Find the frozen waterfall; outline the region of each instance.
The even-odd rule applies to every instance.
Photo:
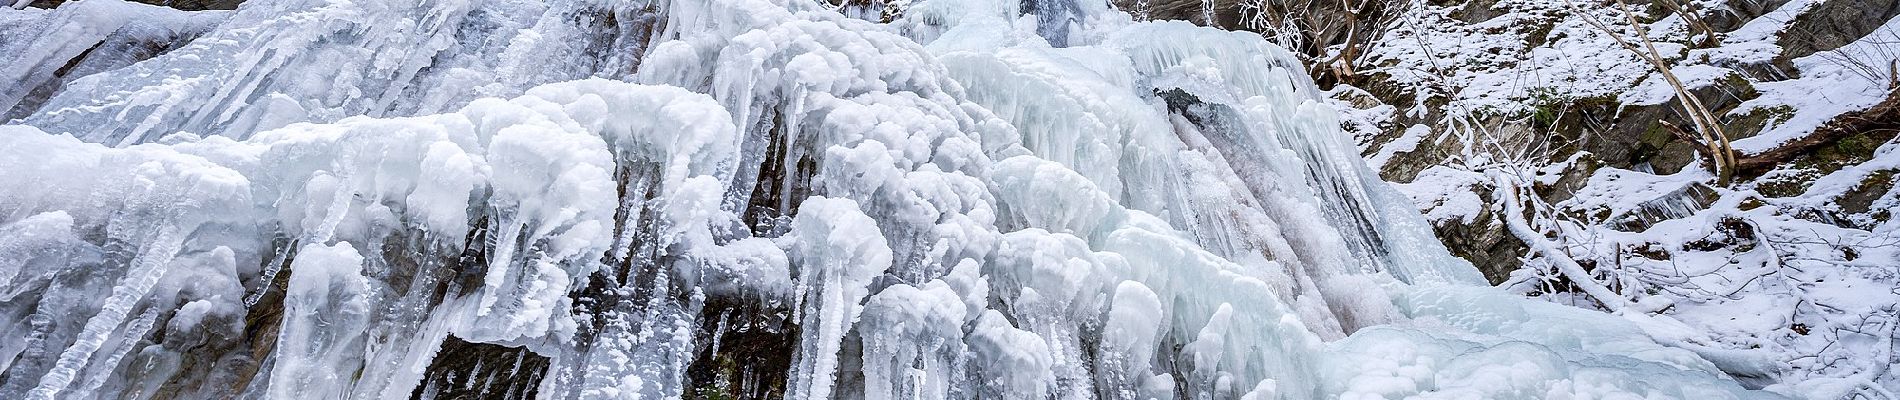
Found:
[[[0,129],[0,399],[325,399],[448,398],[635,399],[696,398],[982,399],[1773,398],[1744,388],[1691,351],[1657,344],[1630,318],[1521,299],[1490,288],[1470,265],[1450,255],[1411,204],[1365,167],[1293,57],[1257,36],[1172,22],[1136,22],[1100,1],[915,0],[882,23],[845,16],[878,14],[801,0],[374,1],[252,0],[233,12],[184,12],[111,0],[82,0],[54,9],[0,10],[0,109],[11,122]]]

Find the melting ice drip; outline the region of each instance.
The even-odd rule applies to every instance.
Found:
[[[1427,397],[1544,398],[1567,394],[1691,399],[1755,397],[1692,353],[1658,345],[1619,317],[1514,298],[1488,288],[1469,265],[1448,255],[1410,205],[1363,166],[1291,56],[1253,36],[1170,22],[1137,23],[1097,2],[945,0],[914,2],[890,25],[850,19],[805,1],[715,0],[536,2],[486,1],[363,2],[252,0],[235,13],[186,15],[107,0],[87,0],[55,10],[8,11],[0,20],[11,83],[0,103],[17,122],[0,129],[0,398],[672,398],[676,397],[1210,399]]]

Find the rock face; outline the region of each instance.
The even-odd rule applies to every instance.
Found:
[[[1483,273],[1487,280],[1494,283],[1507,281],[1522,263],[1521,258],[1529,248],[1507,232],[1496,211],[1485,209],[1470,222],[1458,220],[1445,221],[1435,224],[1434,231],[1437,235],[1455,255],[1471,262]],[[1477,188],[1485,198],[1490,196],[1489,189]]]
[[[1360,54],[1341,54],[1344,49],[1363,47],[1384,39],[1388,30],[1405,29],[1397,22],[1409,3],[1388,1],[1283,3],[1236,0],[1115,0],[1115,6],[1140,18],[1187,21],[1230,29],[1257,31],[1288,44],[1310,63],[1344,62],[1344,69],[1323,65],[1308,65],[1322,87],[1342,82],[1362,89],[1375,101],[1360,108],[1382,105],[1415,105],[1382,123],[1382,132],[1367,137],[1372,148],[1399,136],[1406,127],[1422,124],[1442,129],[1447,116],[1444,99],[1395,82],[1392,75],[1378,72],[1357,73],[1354,69],[1370,69]],[[1606,168],[1640,168],[1663,174],[1675,173],[1698,160],[1697,147],[1668,134],[1660,122],[1683,126],[1692,126],[1675,98],[1659,104],[1626,104],[1615,97],[1526,98],[1538,115],[1509,114],[1486,117],[1480,123],[1521,143],[1544,137],[1563,144],[1547,158],[1555,160],[1586,152]],[[1825,0],[1797,13],[1775,42],[1781,49],[1771,63],[1733,65],[1739,72],[1691,89],[1722,121],[1731,139],[1748,138],[1786,117],[1785,112],[1774,110],[1733,111],[1759,95],[1744,74],[1770,78],[1791,75],[1789,60],[1840,47],[1868,35],[1900,13],[1900,0]],[[1494,225],[1469,226],[1462,222],[1439,226],[1442,237],[1460,254],[1490,272],[1508,272],[1518,261],[1507,253],[1522,253],[1522,244],[1504,244],[1509,235],[1487,234]],[[1458,156],[1464,145],[1441,139],[1393,155],[1380,171],[1387,180],[1410,182],[1419,172]],[[1727,1],[1720,10],[1702,12],[1704,19],[1717,31],[1730,32],[1789,3],[1787,1]],[[1512,14],[1514,7],[1491,0],[1443,0],[1426,3],[1449,10],[1448,17],[1466,24],[1479,24]],[[187,10],[234,10],[243,0],[134,0],[138,2]],[[111,38],[97,46],[142,47],[154,55],[191,38],[188,32],[173,40],[156,42]],[[124,60],[90,60],[65,67],[81,77],[89,70],[114,68],[147,56]],[[32,110],[33,100],[57,90],[61,82],[48,82],[5,116],[10,120]],[[1545,27],[1523,38],[1531,46],[1560,38]],[[1857,191],[1853,209],[1863,210],[1884,192]],[[1569,197],[1567,190],[1552,188],[1541,191],[1552,202]],[[55,8],[68,0],[35,0],[30,7]],[[1652,15],[1662,12],[1654,2],[1647,7]],[[1033,10],[1040,2],[1025,1],[1025,10]],[[1871,183],[1868,190],[1884,187]]]
[[[1798,352],[1827,353],[1834,341],[1813,333],[1890,311],[1895,297],[1885,294],[1843,295],[1826,285],[1894,287],[1892,274],[1862,274],[1864,266],[1892,264],[1892,257],[1870,262],[1900,231],[1892,210],[1900,209],[1899,103],[1894,66],[1900,49],[1900,4],[1892,0],[1734,1],[1695,4],[1693,10],[1714,32],[1713,38],[1693,30],[1659,1],[1629,1],[1661,56],[1689,93],[1705,105],[1738,153],[1737,178],[1725,183],[1714,174],[1703,144],[1670,131],[1668,124],[1693,129],[1674,88],[1664,83],[1660,73],[1583,19],[1592,18],[1626,38],[1634,35],[1624,14],[1594,2],[1453,0],[1416,2],[1401,24],[1388,25],[1382,44],[1333,94],[1367,157],[1386,180],[1400,183],[1433,218],[1436,233],[1456,255],[1476,264],[1490,281],[1524,295],[1587,307],[1604,307],[1579,278],[1597,281],[1610,293],[1663,305],[1643,312],[1681,317],[1699,331]],[[1793,307],[1768,307],[1794,316],[1764,324],[1737,323],[1746,316],[1723,314],[1725,308],[1762,313],[1761,301],[1838,295],[1842,302],[1878,298],[1876,306],[1807,315]],[[1725,371],[1753,388],[1828,375],[1826,363],[1796,360],[1771,370],[1724,366]],[[1511,179],[1535,195],[1502,199],[1499,186]],[[1501,219],[1525,220],[1526,233],[1507,233]],[[1554,242],[1553,250],[1533,250],[1524,240]],[[1520,202],[1521,215],[1506,215],[1503,203]],[[1735,354],[1778,352],[1741,345]],[[1893,361],[1881,358],[1870,363],[1879,371]],[[1559,258],[1574,262],[1566,273]]]
[[[1894,17],[1900,15],[1900,0],[1834,0],[1823,1],[1797,16],[1777,42],[1783,49],[1781,57],[1789,59],[1807,56],[1817,52],[1836,49],[1866,36]]]
[[[1376,0],[1334,1],[1191,0],[1111,0],[1116,8],[1128,11],[1138,18],[1157,20],[1179,20],[1226,29],[1258,32],[1279,44],[1285,45],[1301,57],[1319,84],[1328,88],[1347,73],[1334,69],[1356,67],[1366,47],[1372,45],[1407,6],[1409,2]]]
[[[13,69],[6,79],[15,82],[0,91],[0,121],[9,121],[32,114],[49,98],[80,77],[127,67],[131,64],[167,53],[187,44],[222,21],[227,12],[191,12],[165,7],[115,1],[65,3],[63,8],[47,11],[48,15],[69,21],[86,21],[79,24],[21,25],[11,32],[0,32],[0,57]]]
[[[1626,169],[1644,166],[1659,174],[1673,174],[1697,160],[1697,148],[1667,132],[1664,123],[1682,127],[1693,127],[1679,100],[1673,98],[1661,104],[1620,104],[1615,99],[1591,98],[1577,101],[1568,105],[1569,111],[1557,116],[1557,120],[1564,122],[1555,127],[1560,135],[1577,140],[1581,150],[1593,154],[1607,166]],[[1714,115],[1721,116],[1724,130],[1732,140],[1753,136],[1765,127],[1766,113],[1735,115],[1730,113],[1758,95],[1748,81],[1733,72],[1714,79],[1712,84],[1690,89],[1690,93],[1698,98]]]
[[[1862,177],[1833,185],[1799,185],[1782,196],[1760,183],[1730,188],[1705,184],[1695,144],[1661,129],[1661,122],[1688,125],[1671,93],[1658,97],[1648,70],[1617,65],[1570,75],[1611,75],[1562,87],[1544,82],[1497,98],[1460,96],[1506,86],[1498,71],[1549,61],[1545,50],[1591,49],[1574,42],[1590,35],[1558,9],[1484,0],[1415,3],[1484,45],[1454,50],[1456,65],[1431,60],[1435,78],[1416,80],[1421,70],[1388,42],[1383,53],[1357,54],[1383,36],[1421,28],[1394,16],[1396,3],[1131,3],[1147,16],[1267,30],[1305,58],[1289,59],[1257,38],[1180,23],[1134,24],[1129,43],[1071,43],[1069,18],[1097,5],[1065,0],[1029,0],[1025,46],[944,54],[897,33],[928,36],[941,14],[874,28],[868,22],[753,1],[742,7],[563,9],[537,18],[555,29],[528,30],[485,18],[523,14],[518,2],[468,3],[491,6],[463,22],[431,26],[467,30],[393,46],[368,33],[438,5],[338,20],[365,24],[319,43],[374,37],[377,49],[352,47],[345,60],[394,60],[418,86],[382,92],[388,104],[308,104],[320,119],[455,102],[421,95],[499,84],[547,60],[583,60],[584,70],[548,69],[560,82],[428,117],[349,118],[337,123],[225,129],[227,135],[298,130],[254,139],[220,137],[218,132],[144,136],[129,150],[36,131],[1,137],[23,145],[0,147],[19,171],[42,149],[76,149],[133,160],[152,178],[162,161],[209,171],[198,184],[134,181],[138,190],[205,189],[243,212],[203,212],[176,232],[154,229],[155,240],[111,244],[115,265],[139,265],[122,259],[156,242],[153,254],[191,245],[189,271],[206,271],[108,333],[131,358],[92,369],[108,393],[146,394],[135,382],[160,388],[156,398],[272,396],[355,387],[355,398],[1040,398],[1057,391],[1152,398],[1342,397],[1347,377],[1393,378],[1379,349],[1425,349],[1415,370],[1493,363],[1484,353],[1533,354],[1567,385],[1565,373],[1599,367],[1597,349],[1562,349],[1577,338],[1524,339],[1560,330],[1693,364],[1630,369],[1613,380],[1735,387],[1720,372],[1743,378],[1751,388],[1782,382],[1760,342],[1805,351],[1807,327],[1831,317],[1793,313],[1737,343],[1688,334],[1677,347],[1662,348],[1620,317],[1527,301],[1520,294],[1652,316],[1673,301],[1644,281],[1684,254],[1770,270],[1779,288],[1817,281],[1778,269],[1777,231],[1761,224],[1825,220],[1829,227],[1872,229],[1894,205],[1894,165],[1869,164],[1892,135],[1861,132],[1789,157]],[[1657,35],[1734,139],[1769,136],[1801,111],[1758,107],[1774,82],[1806,67],[1778,52],[1778,59],[1721,67],[1694,63],[1715,50],[1681,45],[1680,31]],[[132,68],[191,36],[110,37],[76,47],[79,57],[32,83],[13,114],[43,113],[44,91],[84,97],[92,68]],[[1428,228],[1405,197],[1360,166],[1355,149],[1375,160],[1383,179],[1430,187],[1439,178],[1465,195],[1424,207],[1434,212]],[[1525,329],[1525,332],[1463,332],[1488,343],[1492,334],[1534,345],[1472,352],[1477,345],[1390,321],[1502,321],[1478,329]],[[362,82],[274,86],[212,107],[254,101],[266,117],[279,89],[360,99]],[[1340,103],[1361,148],[1344,141],[1305,77],[1287,76],[1303,62]],[[1077,75],[1076,60],[1168,60],[1139,70]],[[643,67],[656,30],[731,29],[670,42],[652,52],[662,67]],[[36,216],[39,230],[71,234],[63,200]],[[1461,373],[1397,383],[1400,392],[1422,385],[1496,388],[1497,382],[1457,382]],[[290,223],[236,220],[257,210],[306,210]],[[724,16],[733,20],[683,28],[658,12]],[[282,173],[272,163],[301,156],[324,170]],[[1835,190],[1805,209],[1765,201]],[[252,107],[165,124],[168,134],[203,119],[247,115]],[[553,54],[515,52],[541,43],[584,43]],[[864,74],[834,72],[873,65],[896,78],[860,81]],[[11,371],[0,391],[24,388],[36,375]],[[415,43],[439,47],[439,58],[385,56],[408,53]],[[180,211],[225,210],[193,193]],[[168,363],[171,378],[147,378],[135,366]],[[276,78],[308,75],[305,62],[285,62]],[[65,297],[131,291],[95,283]],[[1852,246],[1814,245],[1850,260],[1865,257]],[[143,210],[115,212],[111,220],[138,227]],[[230,247],[198,248],[245,236],[239,256]],[[1720,289],[1693,288],[1708,302],[1725,298]],[[446,138],[483,125],[492,136]],[[332,153],[293,140],[354,147]],[[1500,391],[1546,394],[1552,387],[1509,387]],[[455,59],[478,45],[495,56]],[[1553,259],[1574,257],[1571,270],[1553,271]],[[289,187],[284,198],[241,198]],[[1613,296],[1596,297],[1585,285],[1607,285]],[[1719,206],[1736,212],[1689,220]],[[1118,68],[1141,63],[1104,62],[1088,68]],[[165,3],[187,9],[236,5]]]
[[[444,341],[441,348],[429,365],[422,384],[417,387],[411,398],[461,400],[500,399],[535,399],[538,387],[548,367],[548,358],[522,348],[483,343],[469,343],[452,336]]]
[[[1408,24],[1389,24],[1380,34],[1387,49],[1419,42],[1425,49],[1386,51],[1366,59],[1363,72],[1337,80],[1356,88],[1376,101],[1340,96],[1340,106],[1371,111],[1389,105],[1396,108],[1358,126],[1376,126],[1377,132],[1359,132],[1366,155],[1380,154],[1382,177],[1395,182],[1411,182],[1425,169],[1470,161],[1474,152],[1490,151],[1446,133],[1454,130],[1479,131],[1496,145],[1531,156],[1521,161],[1551,165],[1581,157],[1590,161],[1569,171],[1571,184],[1540,184],[1536,192],[1548,203],[1564,202],[1598,168],[1631,169],[1666,175],[1701,167],[1701,146],[1673,136],[1663,124],[1692,127],[1680,103],[1654,73],[1633,57],[1624,63],[1638,66],[1619,82],[1561,83],[1571,78],[1544,76],[1563,61],[1540,60],[1536,54],[1575,54],[1587,51],[1598,57],[1630,56],[1629,52],[1600,37],[1593,47],[1579,47],[1579,37],[1595,34],[1594,29],[1567,17],[1572,11],[1559,2],[1501,2],[1472,0],[1422,3],[1426,10],[1413,10]],[[1722,36],[1758,34],[1739,30],[1763,31],[1761,18],[1792,18],[1766,40],[1774,51],[1766,57],[1734,57],[1746,37],[1697,48],[1684,39],[1659,44],[1679,75],[1688,74],[1689,89],[1716,117],[1731,141],[1751,138],[1792,119],[1798,107],[1765,106],[1759,86],[1801,77],[1793,60],[1832,50],[1867,37],[1900,13],[1900,1],[1825,0],[1816,2],[1730,1],[1718,9],[1697,12]],[[1524,249],[1513,238],[1490,231],[1498,226],[1479,222],[1439,221],[1438,233],[1459,255],[1479,265],[1496,282],[1516,267]],[[1842,205],[1862,213],[1890,188],[1871,182]],[[1671,15],[1660,3],[1632,4],[1649,21]],[[1504,90],[1484,85],[1499,71],[1520,71]],[[1877,54],[1867,59],[1842,59],[1838,62],[1867,64],[1877,75],[1888,69]],[[1470,38],[1447,42],[1416,38],[1421,29]],[[1430,126],[1432,134],[1421,139],[1405,136],[1414,125]],[[1883,139],[1851,151],[1864,160]],[[1599,20],[1620,22],[1621,15],[1602,8]],[[1472,98],[1472,92],[1497,92],[1502,100]],[[1784,179],[1771,182],[1776,193],[1790,194]],[[1381,151],[1382,146],[1405,142],[1405,151]],[[1419,68],[1406,59],[1436,59]],[[1805,154],[1788,158],[1792,166],[1811,156]],[[1835,159],[1832,152],[1812,154],[1812,158]],[[1686,35],[1680,31],[1662,31],[1656,35]],[[1616,75],[1613,69],[1595,75]]]

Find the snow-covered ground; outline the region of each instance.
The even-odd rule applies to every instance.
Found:
[[[1371,71],[1417,96],[1418,104],[1398,104],[1395,112],[1332,101],[1356,119],[1348,127],[1388,127],[1408,112],[1422,116],[1432,99],[1442,100],[1443,119],[1405,128],[1386,128],[1386,137],[1357,128],[1368,164],[1385,167],[1396,155],[1437,146],[1455,150],[1399,186],[1435,224],[1473,224],[1480,215],[1508,208],[1505,202],[1528,202],[1523,216],[1537,238],[1556,241],[1555,252],[1525,254],[1525,266],[1500,285],[1513,292],[1585,308],[1618,308],[1612,302],[1629,302],[1640,312],[1620,311],[1659,341],[1695,351],[1745,382],[1792,396],[1811,398],[1892,398],[1900,383],[1893,371],[1900,314],[1900,235],[1890,213],[1900,205],[1892,186],[1854,194],[1870,204],[1843,207],[1844,198],[1892,178],[1900,160],[1900,142],[1871,143],[1872,154],[1821,170],[1807,164],[1783,164],[1759,179],[1724,187],[1698,163],[1672,174],[1659,174],[1639,164],[1630,169],[1579,165],[1580,151],[1538,148],[1539,139],[1556,133],[1498,131],[1490,116],[1517,118],[1580,99],[1611,99],[1622,107],[1666,104],[1677,96],[1655,69],[1579,18],[1596,18],[1626,36],[1635,34],[1618,10],[1595,3],[1535,0],[1497,2],[1494,17],[1467,24],[1455,16],[1472,11],[1462,3],[1440,6],[1418,1],[1370,53]],[[1791,59],[1792,77],[1741,70],[1774,61],[1795,17],[1820,2],[1795,0],[1743,24],[1712,46],[1691,49],[1689,28],[1678,14],[1666,14],[1646,26],[1660,53],[1676,65],[1671,70],[1691,89],[1734,85],[1723,80],[1740,80],[1754,92],[1722,117],[1735,119],[1771,114],[1763,127],[1734,142],[1736,151],[1753,155],[1808,135],[1827,120],[1876,105],[1890,94],[1888,63],[1900,56],[1900,18],[1843,47]],[[1565,194],[1550,205],[1537,196],[1513,198],[1495,195],[1520,184]],[[1614,292],[1610,301],[1592,297],[1577,283],[1580,274]],[[1567,275],[1563,267],[1574,261],[1590,271]],[[1727,13],[1718,3],[1697,3],[1698,7]],[[1574,184],[1563,180],[1579,171],[1591,171]]]

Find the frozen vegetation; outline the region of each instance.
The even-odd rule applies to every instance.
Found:
[[[1416,203],[1434,188],[1390,186],[1372,169],[1299,59],[1258,34],[1136,19],[1103,3],[1059,0],[924,0],[832,6],[803,0],[421,1],[252,0],[233,11],[186,12],[113,0],[87,0],[0,13],[0,190],[0,399],[671,398],[915,399],[1752,399],[1892,391],[1889,335],[1832,380],[1774,381],[1785,360],[1739,350],[1667,312],[1668,297],[1603,294],[1602,310],[1562,305],[1497,286],[1443,245]],[[1602,193],[1681,191],[1697,170],[1673,176],[1600,174]],[[1641,209],[1589,191],[1560,206]],[[1444,170],[1431,175],[1461,182],[1510,182],[1511,176]],[[1821,229],[1786,217],[1751,231]],[[1874,267],[1897,259],[1888,247],[1855,256]],[[1830,230],[1828,240],[1872,240],[1869,231]],[[1457,218],[1468,212],[1432,208],[1431,218]],[[1558,253],[1567,244],[1546,240],[1532,246]],[[1722,218],[1715,210],[1657,210]],[[1581,290],[1624,290],[1590,281]],[[1535,226],[1509,228],[1540,239]],[[1698,257],[1763,257],[1731,252]]]

